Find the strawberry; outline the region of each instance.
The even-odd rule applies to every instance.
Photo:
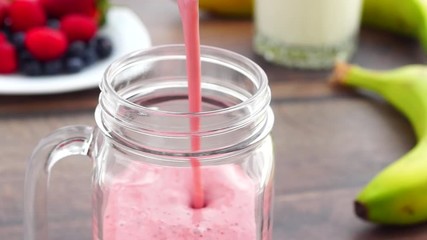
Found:
[[[45,10],[49,16],[57,18],[61,18],[67,15],[72,14],[80,14],[94,18],[101,26],[105,21],[105,16],[109,8],[110,4],[108,0],[39,0]]]
[[[4,0],[0,0],[0,27],[2,27],[9,10],[10,3],[8,1]]]
[[[40,0],[41,3],[49,16],[60,18],[66,15],[75,13],[84,15],[91,16],[96,9],[96,0]]]
[[[16,32],[21,31],[26,31],[34,27],[41,26],[45,25],[46,21],[46,16],[44,11],[42,7],[38,1],[30,0],[16,0],[11,3],[9,10],[9,17],[11,22],[11,26],[12,30]]]
[[[70,14],[61,19],[61,25],[60,29],[67,37],[70,42],[77,41],[77,40],[84,41],[88,41],[94,37],[97,31],[97,25],[96,21],[92,18],[83,15],[75,14]]]
[[[18,67],[16,51],[13,45],[7,42],[3,42],[1,43],[0,44],[0,74],[8,74],[16,72]]]
[[[25,41],[25,45],[29,52],[37,59],[43,61],[47,61],[57,59],[64,55],[68,47],[68,43],[66,37],[62,32],[46,27],[39,27],[29,30],[27,33]]]
[[[8,42],[7,36],[2,32],[0,32],[0,44],[4,42]]]

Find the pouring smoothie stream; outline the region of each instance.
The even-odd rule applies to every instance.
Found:
[[[226,166],[200,169],[200,161],[196,158],[190,158],[192,169],[173,169],[143,166],[137,171],[129,173],[112,186],[110,198],[106,208],[104,240],[137,240],[144,236],[145,240],[173,239],[177,240],[200,239],[243,240],[256,240],[255,207],[255,186],[253,181],[249,178],[237,166]],[[182,21],[185,40],[187,63],[189,111],[193,113],[201,112],[201,77],[198,0],[178,0]],[[192,133],[200,131],[200,120],[197,116],[190,119],[191,139],[191,151],[200,151],[200,138]],[[139,178],[139,172],[151,173],[148,179]]]

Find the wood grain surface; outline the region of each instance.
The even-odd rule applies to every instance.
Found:
[[[407,120],[385,102],[376,97],[348,89],[334,89],[326,83],[331,71],[306,71],[290,69],[268,63],[254,54],[252,47],[253,25],[251,19],[226,19],[202,14],[201,25],[201,43],[226,48],[242,54],[256,61],[267,73],[273,94],[272,104],[276,119],[273,135],[276,147],[276,191],[274,217],[274,240],[427,240],[427,225],[403,228],[379,227],[361,221],[354,216],[352,206],[353,198],[375,174],[409,150],[415,143],[414,134]],[[23,186],[26,161],[38,140],[53,130],[62,126],[78,124],[94,125],[93,112],[98,100],[99,89],[92,89],[84,91],[58,95],[36,96],[0,96],[0,240],[22,240]],[[71,158],[56,167],[52,180],[49,209],[51,238],[61,240],[91,239],[90,212],[90,160],[83,158]],[[388,69],[411,63],[423,63],[425,57],[416,41],[372,29],[362,28],[359,40],[359,48],[351,62],[370,68]],[[147,27],[155,45],[183,42],[179,17],[177,8],[172,0],[116,0],[115,3],[130,7],[138,14]]]

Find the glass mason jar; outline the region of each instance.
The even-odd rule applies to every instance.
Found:
[[[92,185],[93,193],[93,240],[205,239],[262,240],[271,239],[271,204],[273,193],[273,175],[274,163],[270,132],[274,123],[270,102],[271,97],[266,75],[261,68],[247,58],[226,50],[205,46],[201,47],[202,83],[202,113],[188,113],[185,47],[181,45],[165,45],[130,54],[112,64],[106,71],[100,87],[101,93],[95,115],[97,126],[70,126],[57,130],[41,141],[33,153],[27,169],[25,185],[25,211],[24,228],[26,240],[48,240],[46,212],[46,195],[51,169],[57,162],[70,155],[88,155],[94,162]],[[191,158],[200,161],[200,174],[205,199],[203,208],[194,209],[191,202],[194,178],[194,169],[190,163]],[[190,121],[195,118],[199,120],[200,127],[196,133],[190,127]],[[199,141],[201,147],[193,151],[190,144],[195,135]]]
[[[362,4],[362,0],[255,0],[255,18],[256,32],[254,42],[255,51],[269,61],[291,67],[310,69],[332,68],[336,61],[346,61],[351,57],[357,46],[357,39],[359,31]]]

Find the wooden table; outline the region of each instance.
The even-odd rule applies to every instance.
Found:
[[[273,95],[272,105],[276,116],[276,123],[272,134],[275,140],[277,161],[276,190],[274,218],[274,240],[338,240],[411,239],[416,240],[427,239],[427,225],[405,228],[393,228],[377,227],[359,220],[353,214],[352,202],[355,196],[376,173],[410,149],[415,144],[415,137],[407,120],[381,99],[364,96],[351,90],[334,90],[325,83],[330,71],[307,71],[293,70],[270,64],[254,54],[252,48],[253,25],[250,20],[226,19],[203,17],[201,24],[201,40],[203,44],[219,46],[246,55],[261,65],[268,74]],[[26,160],[39,139],[58,127],[73,124],[94,124],[93,113],[99,91],[94,89],[85,91],[66,94],[45,96],[0,96],[0,240],[22,240],[23,184]],[[50,198],[50,226],[52,239],[70,240],[81,239],[90,239],[90,161],[71,160],[59,164],[53,177]],[[407,64],[424,62],[424,57],[415,41],[368,29],[362,29],[359,49],[352,62],[375,69],[387,69]],[[154,45],[182,42],[181,27],[177,8],[171,0],[116,0],[121,4],[127,5],[137,12],[148,28]]]

